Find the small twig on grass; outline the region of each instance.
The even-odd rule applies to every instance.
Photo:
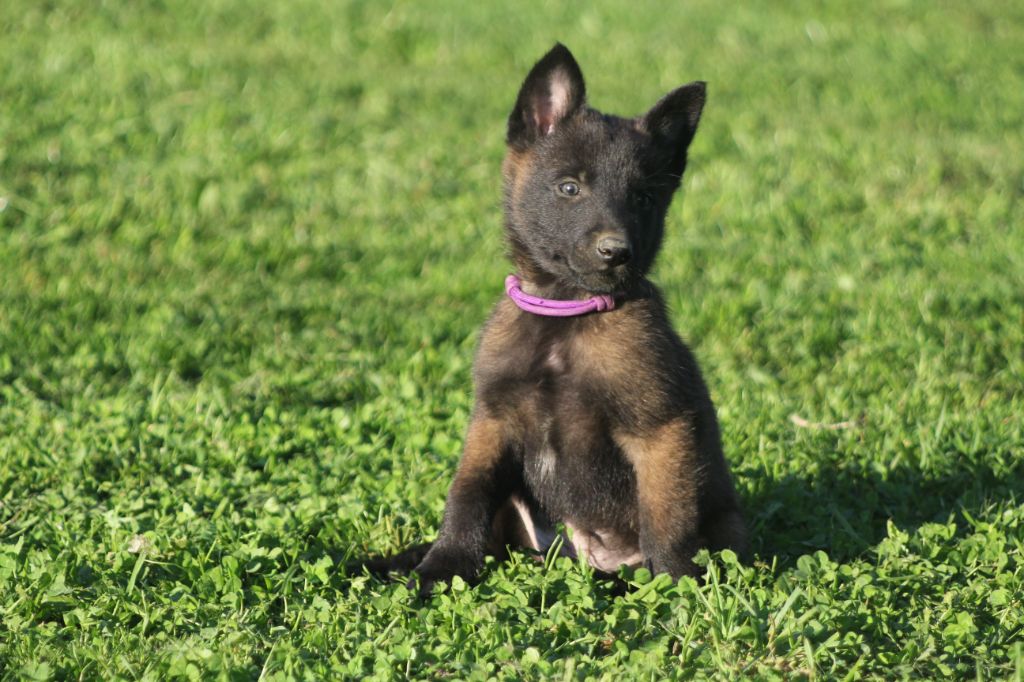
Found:
[[[790,421],[798,427],[803,428],[826,430],[839,430],[855,428],[859,425],[859,420],[850,420],[834,423],[812,422],[807,420],[795,413],[790,415]]]

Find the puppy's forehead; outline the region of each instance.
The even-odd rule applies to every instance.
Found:
[[[649,137],[634,126],[631,120],[589,111],[564,129],[560,135],[553,136],[544,156],[549,166],[564,166],[560,170],[578,173],[585,173],[593,177],[629,179],[643,174],[646,159],[649,155]]]

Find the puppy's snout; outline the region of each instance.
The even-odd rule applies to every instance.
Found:
[[[614,267],[628,262],[632,254],[631,246],[628,240],[620,236],[614,235],[603,235],[598,237],[596,244],[597,253],[602,262],[609,267]]]

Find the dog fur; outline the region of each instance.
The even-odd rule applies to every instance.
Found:
[[[583,74],[570,52],[559,43],[533,67],[522,86],[507,125],[507,155],[503,165],[505,228],[510,256],[525,291],[550,299],[583,299],[600,293],[617,296],[614,310],[568,318],[541,317],[521,310],[507,297],[501,298],[483,329],[474,367],[475,403],[458,469],[448,495],[438,539],[392,558],[362,564],[374,572],[414,568],[422,595],[457,575],[471,582],[478,578],[486,553],[504,556],[509,546],[545,551],[564,527],[564,552],[584,556],[596,569],[613,573],[622,563],[676,576],[700,574],[692,559],[700,548],[746,550],[746,532],[721,443],[714,407],[694,356],[671,327],[662,295],[646,277],[660,247],[666,213],[686,167],[687,153],[705,103],[705,83],[694,82],[670,92],[641,117],[619,118],[587,107]]]

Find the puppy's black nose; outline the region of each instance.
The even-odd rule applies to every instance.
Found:
[[[629,242],[621,237],[613,236],[603,236],[598,239],[597,244],[597,252],[600,258],[607,266],[612,267],[625,263],[631,258],[631,248]]]

